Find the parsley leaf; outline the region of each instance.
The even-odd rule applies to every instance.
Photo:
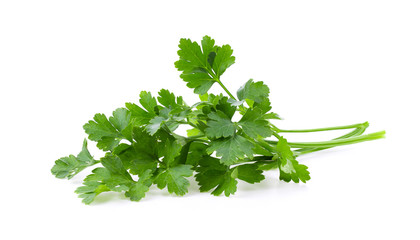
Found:
[[[181,39],[179,45],[180,49],[178,52],[180,59],[179,61],[175,62],[175,67],[180,71],[182,71],[181,78],[186,82],[188,87],[193,88],[195,93],[199,94],[203,94],[207,92],[216,81],[213,78],[209,72],[211,67],[210,63],[208,60],[211,53],[214,53],[214,49],[212,45],[213,41],[207,37],[203,38],[204,46],[204,54],[197,42],[193,42],[189,39]]]
[[[145,195],[152,183],[151,179],[152,177],[152,173],[151,175],[152,170],[148,169],[142,173],[139,177],[138,181],[132,185],[129,189],[125,194],[125,196],[129,197],[131,201],[140,201],[143,197],[144,199]]]
[[[260,136],[264,138],[268,137],[272,135],[272,131],[269,125],[269,122],[262,117],[265,115],[263,115],[261,110],[257,108],[252,109],[250,107],[238,123],[242,128],[245,133],[249,136],[253,138]]]
[[[104,184],[98,181],[86,181],[85,183],[84,181],[84,186],[78,187],[75,192],[75,193],[79,194],[79,197],[83,199],[82,202],[86,204],[89,204],[93,202],[96,196],[103,192],[106,192],[111,190]],[[93,170],[94,174],[98,171],[96,170],[97,169]]]
[[[245,138],[239,135],[235,135],[231,137],[218,139],[211,142],[207,150],[209,154],[216,151],[216,156],[221,157],[220,162],[226,165],[230,165],[235,163],[247,156],[251,158],[253,157],[253,150],[254,145]]]
[[[258,169],[258,166],[254,164],[245,164],[237,167],[237,174],[238,178],[246,182],[251,183],[251,184],[260,182],[265,179],[264,175],[262,174],[263,172],[262,170]]]
[[[184,120],[187,115],[191,112],[191,108],[186,105],[181,97],[175,97],[175,95],[167,90],[162,89],[159,93],[158,101],[164,106],[155,105],[154,108],[157,113],[149,122],[146,127],[147,131],[153,136],[158,130],[163,128],[167,128],[171,131],[173,131],[179,126],[179,122]]]
[[[105,157],[101,158],[101,162],[105,168],[101,167],[94,169],[91,174],[86,177],[84,181],[84,186],[77,188],[75,192],[79,194],[79,197],[83,198],[82,202],[86,204],[90,204],[98,194],[108,191],[113,191],[118,192],[125,191],[129,190],[134,181],[133,180],[130,175],[125,169],[120,159],[118,157],[108,154]]]
[[[172,164],[177,156],[179,155],[182,147],[183,146],[176,141],[167,139],[169,140],[166,140],[159,151],[159,156],[164,158],[161,160],[168,166],[172,165]]]
[[[153,114],[155,111],[156,106],[157,108],[157,102],[155,98],[154,98],[150,92],[142,91],[141,91],[140,95],[140,99],[139,101],[142,106],[146,109],[149,114]]]
[[[237,191],[237,185],[238,181],[235,179],[240,179],[246,182],[251,183],[255,183],[260,182],[265,179],[263,174],[262,176],[262,171],[258,169],[258,166],[254,164],[246,164],[231,168],[228,167],[219,163],[218,163],[217,159],[211,157],[207,157],[200,160],[200,165],[197,169],[196,179],[200,187],[200,191],[205,192],[215,188],[212,192],[212,194],[217,196],[223,194],[228,197],[233,194]]]
[[[125,133],[125,129],[128,125],[130,121],[130,113],[127,109],[123,108],[119,108],[113,112],[113,114],[109,119],[103,114],[97,114],[94,116],[94,120],[91,120],[83,126],[85,132],[89,135],[88,137],[90,140],[98,142],[97,147],[103,150],[111,150],[117,146],[122,138],[128,139],[131,137]]]
[[[169,193],[174,193],[180,196],[184,195],[188,192],[189,182],[185,177],[189,177],[193,175],[192,166],[188,165],[180,165],[168,168],[159,173],[155,180],[155,182],[160,189],[167,187]]]
[[[183,73],[179,76],[187,83],[188,87],[193,88],[195,93],[200,94],[204,94],[211,88],[214,83],[219,81],[220,77],[226,70],[229,67],[235,62],[235,57],[232,55],[233,51],[229,45],[223,45],[222,47],[215,45],[215,41],[206,35],[201,42],[202,46],[200,47],[198,43],[194,42],[189,39],[180,39],[178,55],[180,59],[175,63],[175,67]]]
[[[288,146],[287,140],[281,137],[278,142],[276,146],[276,150],[278,154],[277,159],[278,164],[280,171],[280,180],[285,180],[283,181],[289,182],[292,180],[298,184],[299,180],[305,183],[310,179],[309,173],[307,170],[307,166],[303,165],[304,164],[299,164],[292,152],[289,145]]]
[[[174,108],[177,106],[176,99],[175,95],[168,90],[164,89],[161,89],[158,94],[159,94],[158,101],[164,106],[169,108],[170,107]],[[182,101],[182,98],[181,99]]]
[[[265,100],[269,95],[269,89],[267,85],[260,81],[261,82],[255,82],[254,83],[252,79],[250,79],[242,86],[241,86],[237,92],[238,99],[241,100],[249,99],[257,103],[259,103]]]
[[[231,66],[235,62],[235,58],[236,57],[232,56],[233,51],[229,45],[224,45],[222,46],[217,49],[213,64],[213,68],[215,73],[218,78],[225,72],[227,68]]]
[[[61,158],[55,161],[55,164],[51,170],[52,174],[59,178],[66,178],[71,179],[75,175],[80,172],[87,167],[91,166],[99,162],[94,160],[87,148],[87,143],[86,138],[83,143],[82,151],[76,157],[73,155],[66,157]]]
[[[223,177],[221,182],[212,193],[213,195],[217,196],[222,194],[223,192],[227,198],[228,197],[233,194],[237,191],[237,185],[238,181],[227,172]]]
[[[157,116],[150,120],[150,121],[146,128],[149,134],[154,135],[165,123],[165,122],[170,118],[161,116]]]
[[[140,96],[139,102],[143,107],[143,108],[133,103],[127,103],[125,104],[126,108],[130,111],[130,113],[133,118],[133,122],[137,125],[143,125],[149,122],[150,120],[156,116],[155,107],[157,107],[157,103],[155,97],[154,99],[150,92],[142,91],[139,96]]]
[[[236,128],[234,123],[230,120],[230,118],[220,111],[216,111],[218,112],[212,112],[207,116],[211,119],[208,123],[208,127],[206,130],[206,135],[211,138],[216,138],[233,136]]]
[[[200,186],[200,191],[205,192],[209,191],[214,188],[215,188],[212,194],[217,196],[222,194],[224,192],[226,197],[235,193],[237,189],[236,186],[237,182],[232,175],[232,171],[226,166],[219,163],[218,159],[208,156],[201,159],[199,166],[197,169],[197,173],[195,177],[197,181]]]
[[[158,140],[154,137],[148,134],[144,128],[137,128],[139,127],[133,129],[133,137],[135,141],[133,144],[133,152],[127,157],[130,162],[130,172],[136,175],[140,175],[149,169],[153,170],[153,171],[157,169],[157,165],[159,157],[157,144]]]

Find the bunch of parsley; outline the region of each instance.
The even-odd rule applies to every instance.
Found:
[[[247,81],[236,93],[236,98],[221,81],[221,76],[235,61],[230,45],[216,46],[214,40],[206,35],[199,44],[188,39],[181,39],[178,52],[179,60],[175,62],[176,68],[182,72],[180,76],[194,92],[199,95],[200,101],[192,105],[188,105],[181,96],[176,96],[168,90],[162,89],[156,99],[150,92],[142,91],[140,95],[139,104],[126,103],[125,108],[117,108],[109,118],[102,114],[96,114],[93,119],[83,126],[90,140],[97,142],[97,147],[105,152],[105,156],[96,161],[87,149],[87,141],[84,140],[81,152],[76,156],[72,155],[56,160],[51,172],[58,178],[71,178],[86,168],[95,165],[102,165],[93,170],[84,180],[83,185],[75,190],[86,204],[90,204],[98,194],[109,191],[122,192],[132,201],[142,200],[152,184],[177,195],[183,195],[188,192],[189,182],[188,177],[194,176],[202,192],[228,196],[236,192],[238,179],[253,184],[264,180],[263,170],[278,169],[281,181],[305,182],[311,179],[307,167],[296,160],[297,156],[337,146],[382,138],[384,137],[385,131],[362,135],[369,123],[326,128],[297,130],[284,130],[278,128],[269,121],[281,118],[275,113],[270,112],[269,89],[263,82]],[[333,140],[320,142],[289,142],[279,134],[283,132],[311,132],[332,130],[352,128],[352,131]],[[228,95],[209,94],[208,90],[215,84],[219,84]],[[181,125],[191,126],[185,137],[174,132]],[[241,119],[235,122],[231,119],[236,113]]]

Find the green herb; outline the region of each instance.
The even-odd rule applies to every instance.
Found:
[[[235,61],[230,45],[216,46],[214,40],[205,35],[200,44],[189,39],[181,39],[178,52],[179,60],[174,64],[181,73],[180,77],[199,95],[200,102],[189,105],[182,98],[165,89],[160,90],[156,99],[150,92],[141,91],[139,103],[126,103],[125,108],[116,109],[109,118],[102,114],[96,114],[93,119],[83,126],[89,140],[97,142],[97,147],[105,152],[105,156],[96,161],[87,150],[87,141],[84,140],[82,150],[77,156],[72,155],[58,159],[50,172],[58,178],[70,178],[86,168],[97,164],[102,166],[93,169],[91,174],[86,177],[83,184],[76,191],[86,204],[90,204],[98,194],[109,191],[122,192],[132,201],[138,201],[144,198],[151,185],[156,184],[159,189],[167,188],[168,192],[181,196],[188,192],[190,177],[194,176],[202,192],[211,191],[211,194],[228,196],[236,192],[238,179],[253,184],[264,180],[263,170],[278,169],[280,180],[298,183],[310,180],[310,175],[305,165],[299,163],[296,158],[301,155],[333,147],[383,138],[385,131],[362,135],[368,126],[368,122],[352,125],[317,129],[289,130],[280,129],[269,121],[280,119],[276,113],[270,112],[269,87],[262,82],[247,81],[237,92],[236,98],[221,81],[223,74]],[[352,131],[333,140],[320,142],[289,142],[279,134],[286,132],[313,132],[335,130],[352,128]],[[208,90],[215,84],[219,84],[229,96],[209,94]],[[190,127],[185,137],[174,132],[181,125],[186,125]],[[236,122],[231,119],[236,113],[241,119]]]

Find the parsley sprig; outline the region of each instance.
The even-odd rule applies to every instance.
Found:
[[[189,177],[194,176],[202,192],[211,191],[211,194],[229,196],[237,191],[238,179],[253,184],[264,180],[263,170],[278,169],[281,181],[306,182],[311,178],[307,167],[297,161],[297,156],[339,146],[383,138],[385,131],[362,135],[368,126],[368,122],[352,125],[314,129],[292,130],[280,129],[270,121],[281,119],[272,109],[269,99],[269,87],[260,81],[249,80],[236,91],[236,98],[220,80],[224,73],[235,61],[232,48],[228,45],[219,46],[207,35],[201,41],[201,45],[188,39],[181,39],[179,45],[179,60],[175,62],[175,66],[181,73],[180,77],[199,95],[200,102],[189,105],[182,98],[165,89],[160,90],[156,98],[150,92],[142,91],[138,103],[126,103],[124,108],[117,108],[109,118],[103,114],[97,114],[83,126],[89,140],[96,142],[96,146],[105,152],[104,157],[97,160],[88,152],[86,138],[80,153],[76,156],[72,155],[58,159],[50,172],[58,178],[71,178],[86,168],[95,165],[99,165],[84,180],[83,185],[75,190],[85,204],[90,204],[98,194],[109,191],[122,192],[132,201],[142,200],[152,184],[180,196],[188,193]],[[329,141],[313,142],[288,142],[281,134],[286,132],[291,133],[306,133],[347,129],[353,131]],[[219,94],[209,94],[208,90],[215,84],[219,84],[227,95]],[[190,127],[185,136],[174,132],[182,124]],[[239,121],[232,120],[235,114],[241,117]]]

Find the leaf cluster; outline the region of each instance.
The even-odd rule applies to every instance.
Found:
[[[122,192],[132,201],[138,201],[145,197],[153,183],[160,189],[165,189],[170,193],[181,196],[187,193],[192,177],[197,181],[202,192],[210,192],[214,195],[230,196],[236,192],[238,180],[253,184],[264,180],[263,170],[278,169],[280,181],[307,182],[310,178],[307,167],[296,160],[297,152],[293,151],[286,139],[278,135],[279,129],[272,124],[271,120],[280,119],[278,115],[272,112],[269,97],[270,89],[262,82],[256,82],[251,79],[236,91],[236,97],[227,90],[221,80],[224,73],[235,61],[232,48],[228,45],[217,46],[212,38],[204,36],[200,44],[189,39],[181,39],[179,45],[179,60],[175,62],[175,66],[181,73],[180,78],[199,96],[199,101],[191,105],[187,104],[182,98],[165,89],[160,90],[155,97],[150,92],[140,91],[138,103],[126,103],[124,107],[116,109],[109,118],[103,114],[97,114],[83,126],[89,140],[96,142],[96,146],[105,152],[104,156],[97,160],[89,153],[85,139],[81,152],[76,156],[72,155],[58,159],[50,172],[58,178],[71,178],[76,174],[88,167],[98,165],[84,180],[83,184],[76,191],[86,204],[92,203],[97,195],[107,191]],[[220,84],[226,91],[227,95],[219,94],[209,94],[209,90],[215,83]],[[186,135],[179,134],[177,130],[180,125],[188,125],[189,129]],[[301,151],[313,151],[322,149],[305,147]],[[274,136],[278,141],[268,140]]]

